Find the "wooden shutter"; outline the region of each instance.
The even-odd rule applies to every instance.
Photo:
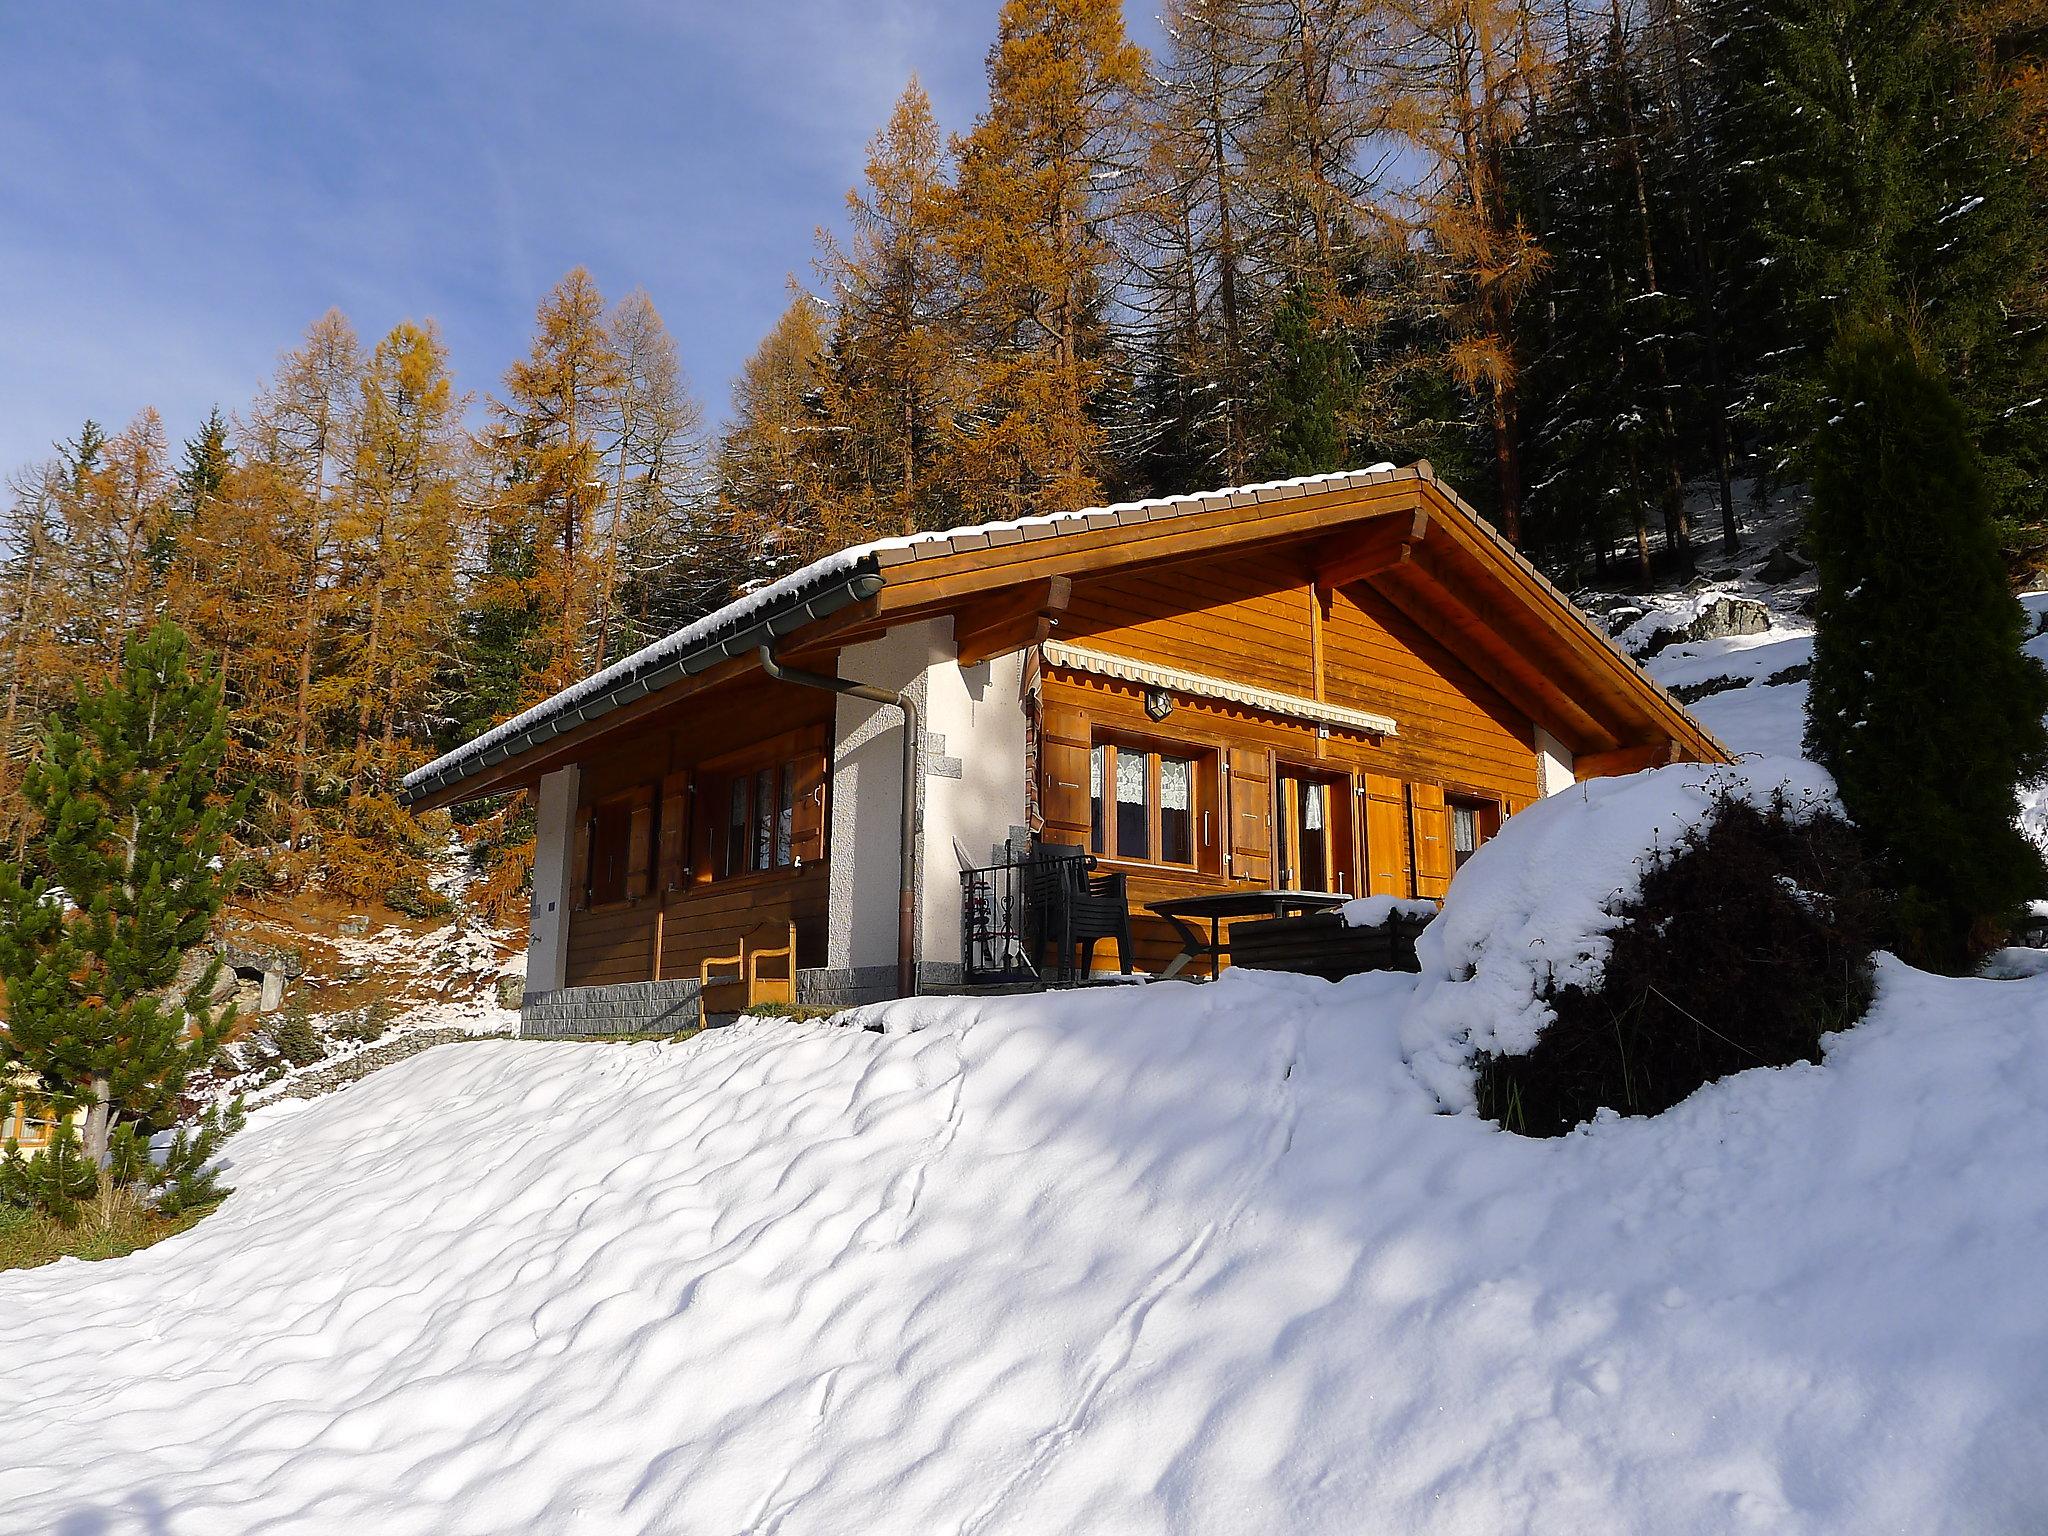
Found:
[[[686,770],[669,773],[662,782],[658,822],[659,826],[658,888],[664,892],[681,889],[686,882],[689,845],[688,838],[690,803],[690,774]]]
[[[825,856],[825,816],[827,793],[826,758],[822,752],[811,751],[800,754],[794,761],[792,839],[792,855],[796,865],[820,862]]]
[[[1385,775],[1369,773],[1364,775],[1365,801],[1366,877],[1368,894],[1407,897],[1413,895],[1408,856],[1408,832],[1402,781]]]
[[[1229,873],[1233,881],[1268,889],[1272,884],[1272,790],[1269,758],[1265,751],[1233,747],[1228,752],[1228,793],[1230,826]]]
[[[589,903],[591,845],[594,833],[594,815],[590,806],[578,807],[571,831],[571,865],[570,902],[572,910],[583,910]]]
[[[1447,890],[1456,863],[1451,843],[1448,809],[1441,786],[1428,783],[1414,783],[1409,786],[1409,793],[1415,869],[1415,895],[1440,901]]]
[[[1041,804],[1049,840],[1087,844],[1090,830],[1090,721],[1084,712],[1062,704],[1048,703],[1043,712],[1040,761],[1043,784]]]
[[[630,802],[625,893],[628,900],[638,900],[649,894],[654,860],[654,818],[656,789],[650,785],[636,792]]]

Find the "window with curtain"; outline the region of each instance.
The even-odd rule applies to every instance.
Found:
[[[1105,740],[1093,745],[1090,764],[1091,848],[1097,855],[1130,861],[1192,866],[1197,862],[1197,817],[1200,812],[1195,755],[1171,747]]]
[[[1492,802],[1473,799],[1450,798],[1448,805],[1454,870],[1461,867],[1499,829],[1500,807]]]
[[[723,823],[717,829],[719,846],[712,850],[712,866],[718,879],[791,868],[797,865],[799,848],[798,806],[801,779],[799,759],[787,759],[734,771],[722,784],[713,803],[724,806]]]

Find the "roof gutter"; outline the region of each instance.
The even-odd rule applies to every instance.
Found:
[[[871,568],[857,569],[807,595],[797,597],[723,636],[709,637],[691,649],[674,656],[651,658],[646,665],[623,675],[606,688],[532,723],[529,727],[400,790],[398,803],[409,806],[528,752],[578,726],[591,723],[640,698],[734,658],[756,653],[796,630],[876,595],[887,579]]]

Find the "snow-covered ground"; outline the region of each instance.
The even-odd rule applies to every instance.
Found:
[[[1887,964],[1875,1018],[1837,1042],[1824,1067],[1744,1073],[1657,1119],[1602,1122],[1560,1141],[1526,1141],[1440,1107],[1402,1058],[1398,1024],[1414,980],[1253,977],[1089,995],[888,1005],[851,1025],[749,1023],[674,1046],[489,1042],[442,1047],[311,1106],[265,1110],[232,1149],[237,1195],[197,1229],[123,1261],[0,1275],[0,1531],[192,1533],[300,1530],[467,1532],[2015,1532],[2048,1526],[2048,1318],[2037,1295],[2048,1247],[2048,981],[1939,981]]]
[[[1811,581],[1773,588],[1746,577],[1709,583],[1682,598],[1642,599],[1649,613],[1630,628],[1637,633],[1651,632],[1660,621],[1675,629],[1689,618],[1697,603],[1718,592],[1763,601],[1771,610],[1769,629],[1759,634],[1671,645],[1644,659],[1645,669],[1668,688],[1688,690],[1730,679],[1736,684],[1694,699],[1687,706],[1691,713],[1737,755],[1789,759],[1801,754],[1808,686],[1803,673],[1812,658],[1813,626],[1795,607],[1811,590]],[[2022,794],[2022,825],[2040,842],[2048,846],[2048,785]],[[2048,591],[2023,594],[2020,601],[2037,629],[2048,619]],[[2048,665],[2048,633],[2036,633],[2025,645],[2027,652]]]
[[[1542,1024],[1541,985],[1598,968],[1612,900],[1709,800],[1709,782],[1824,801],[1829,787],[1808,765],[1751,761],[1734,770],[1681,767],[1566,792],[1516,818],[1470,862],[1420,947],[1424,973],[1322,981],[1258,974],[1032,998],[906,1001],[819,1023],[749,1022],[678,1044],[590,1045],[482,1040],[436,1048],[319,1101],[267,1104],[229,1149],[235,1196],[193,1230],[125,1260],[0,1275],[0,1531],[196,1536],[258,1531],[547,1532],[1651,1533],[2033,1532],[2048,1528],[2048,1056],[2048,981],[2033,950],[2001,957],[2002,981],[1933,979],[1885,959],[1872,1017],[1830,1041],[1825,1065],[1741,1073],[1651,1120],[1604,1117],[1557,1141],[1508,1136],[1468,1112],[1471,1044],[1523,1049]],[[1740,678],[1694,706],[1739,754],[1796,755],[1811,637],[1788,589],[1762,635],[1665,647],[1650,666],[1674,687]],[[444,975],[451,1009],[486,985],[499,945],[488,935],[409,938],[393,930],[342,958]]]

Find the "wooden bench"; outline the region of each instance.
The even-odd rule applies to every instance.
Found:
[[[1233,966],[1314,975],[1331,980],[1375,970],[1417,971],[1416,939],[1429,919],[1396,914],[1380,927],[1349,927],[1337,911],[1235,922],[1229,930],[1229,953]]]
[[[707,1020],[712,1014],[739,1013],[764,1003],[795,1003],[795,972],[796,926],[793,919],[783,924],[766,923],[742,936],[739,949],[734,954],[705,958],[700,965],[700,1007]],[[768,962],[769,974],[763,975],[763,963]],[[732,973],[714,977],[714,971]]]

